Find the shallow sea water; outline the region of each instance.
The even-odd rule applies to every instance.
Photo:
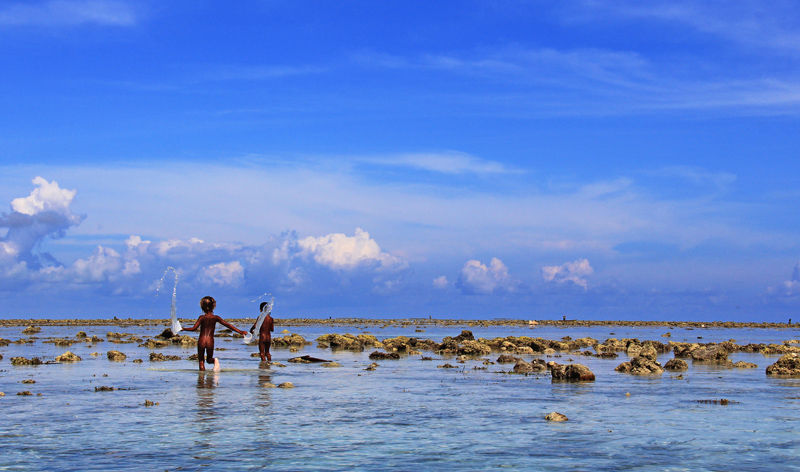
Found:
[[[72,338],[80,330],[105,339],[109,330],[153,337],[164,327],[43,327],[34,344],[0,346],[0,392],[0,470],[482,470],[505,469],[592,471],[618,470],[665,471],[800,470],[800,379],[767,378],[765,368],[780,357],[735,353],[730,358],[757,363],[758,369],[725,369],[694,364],[683,375],[635,376],[613,371],[627,356],[609,360],[580,356],[520,356],[587,365],[598,379],[587,383],[552,383],[549,375],[511,375],[509,365],[484,365],[480,359],[457,365],[454,359],[423,352],[434,360],[422,361],[418,355],[383,361],[375,371],[365,371],[371,349],[358,353],[317,349],[315,343],[296,352],[273,348],[273,359],[286,367],[259,368],[255,346],[245,346],[240,339],[216,338],[222,371],[199,373],[194,361],[148,362],[151,351],[188,357],[196,348],[167,347],[153,350],[130,344],[104,342],[61,347],[41,342],[49,338]],[[597,339],[633,337],[643,340],[773,342],[800,338],[799,330],[729,329],[671,329],[672,338],[661,338],[667,328],[586,328],[467,327],[478,337],[525,335],[554,339],[590,336]],[[462,327],[424,327],[424,333],[409,327],[300,326],[286,328],[312,341],[323,333],[368,332],[382,338],[402,335],[438,340],[459,334]],[[10,357],[40,357],[47,361],[69,350],[84,358],[80,363],[12,367]],[[302,354],[338,361],[343,368],[285,362]],[[18,327],[0,329],[0,337],[13,340],[27,338]],[[113,348],[129,355],[126,362],[110,362],[105,353]],[[554,410],[566,415],[570,421],[552,424],[543,417]],[[699,403],[698,400],[729,399],[729,405]],[[294,389],[263,387],[292,381]],[[99,386],[115,387],[115,391],[94,391]],[[458,369],[436,368],[448,361]],[[659,356],[662,365],[673,355]],[[15,395],[27,389],[33,396]],[[144,407],[146,399],[159,405]]]

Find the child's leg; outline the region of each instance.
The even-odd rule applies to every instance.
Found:
[[[204,358],[204,348],[202,347],[198,344],[197,349],[197,356],[199,363],[199,370],[203,371],[204,369],[205,371]]]
[[[259,340],[259,351],[260,357],[262,362],[267,360],[266,356],[265,355],[265,344],[263,340]]]
[[[270,351],[271,339],[267,339],[265,343],[265,351],[267,358],[267,360],[271,362],[271,356]]]

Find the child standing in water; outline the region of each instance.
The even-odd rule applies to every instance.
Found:
[[[259,333],[259,340],[258,344],[261,361],[271,361],[271,355],[269,351],[271,342],[271,334],[274,330],[274,322],[270,313],[267,313],[261,325]],[[262,302],[260,306],[260,310],[262,313],[264,309],[268,304],[268,302]],[[256,327],[257,321],[256,321],[249,331],[253,333]]]
[[[213,357],[214,343],[214,334],[217,321],[218,322],[236,332],[245,336],[245,331],[240,330],[213,313],[216,306],[216,301],[211,296],[207,296],[201,299],[200,304],[204,314],[199,317],[193,327],[182,329],[185,331],[196,331],[200,326],[200,334],[198,340],[197,348],[199,365],[199,370],[205,370],[204,358],[209,364],[214,363],[214,371],[220,371],[219,360]]]

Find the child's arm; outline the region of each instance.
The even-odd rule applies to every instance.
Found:
[[[194,325],[190,328],[187,328],[185,327],[181,330],[186,331],[195,331],[198,327],[200,324],[200,318],[198,318],[198,319]]]
[[[246,335],[246,332],[239,329],[235,327],[218,316],[217,317],[217,321],[221,324],[234,331],[242,335]]]
[[[249,330],[250,333],[253,333],[257,323],[257,320],[256,320],[253,325]]]

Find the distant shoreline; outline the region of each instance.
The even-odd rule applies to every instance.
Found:
[[[485,320],[431,319],[420,318],[400,319],[334,318],[321,319],[305,318],[279,319],[275,318],[276,325],[287,326],[331,325],[364,326],[477,326],[481,327],[502,326],[534,327],[538,326],[563,327],[625,326],[630,327],[706,328],[742,328],[783,329],[798,327],[799,323],[735,322],[729,321],[698,322],[680,321],[634,321],[612,320],[507,320],[503,319]],[[0,320],[0,326],[8,327],[37,325],[42,326],[156,326],[169,325],[170,319],[128,319],[8,319]],[[255,318],[229,318],[230,323],[252,323]],[[184,324],[192,323],[196,319],[183,318],[179,320]]]

